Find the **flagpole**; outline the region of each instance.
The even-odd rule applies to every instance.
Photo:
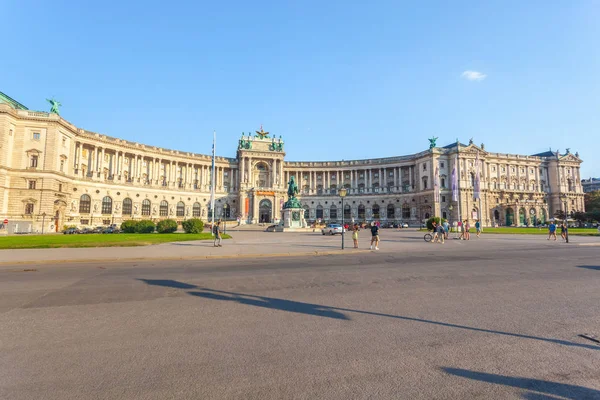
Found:
[[[457,206],[458,218],[461,225],[461,231],[462,229],[462,217],[461,212],[460,191],[460,175],[458,159],[458,152],[455,157],[456,179],[456,190],[457,194],[456,196],[457,202]],[[458,150],[458,144],[457,146],[457,152]]]
[[[211,230],[213,237],[214,235],[214,231],[215,209],[215,161],[216,135],[216,131],[213,131],[213,140],[212,153],[211,176],[211,204],[210,202],[212,212],[212,216],[211,226],[213,227]]]

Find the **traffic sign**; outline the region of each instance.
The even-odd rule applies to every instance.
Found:
[[[9,223],[8,219],[4,219],[3,223],[5,224],[5,225]]]

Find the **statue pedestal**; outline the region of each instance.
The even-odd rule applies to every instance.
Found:
[[[279,225],[276,229],[276,231],[281,232],[292,231],[301,229],[305,227],[306,225],[304,218],[304,208],[283,208],[283,219]]]

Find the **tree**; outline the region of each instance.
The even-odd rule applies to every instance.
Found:
[[[587,213],[579,211],[577,211],[572,213],[572,218],[577,221],[578,221],[580,227],[584,222],[586,222],[588,219]]]
[[[435,221],[437,225],[442,224],[447,220],[439,217],[432,217],[427,220],[426,225],[428,230],[433,230],[433,222]]]
[[[136,232],[139,233],[153,233],[155,230],[156,226],[154,222],[150,220],[139,220],[136,227]]]
[[[596,210],[600,210],[600,191],[595,191],[593,192],[585,193],[584,198],[585,210],[589,212]]]
[[[600,209],[596,209],[585,213],[587,214],[586,215],[587,219],[593,222],[600,222]]]

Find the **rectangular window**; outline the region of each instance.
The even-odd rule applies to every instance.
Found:
[[[34,210],[34,204],[32,203],[27,203],[25,207],[25,214],[33,214]]]
[[[30,159],[30,167],[35,168],[37,168],[38,164],[38,156],[36,155],[32,155]]]
[[[360,175],[359,173],[359,178],[364,178],[364,174],[362,172]]]
[[[225,185],[223,187],[224,192],[229,192],[229,186]]]
[[[41,134],[38,132],[34,132],[32,136],[33,138],[33,140],[40,140],[41,138]]]
[[[379,176],[379,174],[378,173],[374,173],[373,176],[374,178],[378,178]]]
[[[89,220],[87,219],[81,219],[80,222],[81,225],[89,225]]]
[[[62,146],[65,147],[66,147],[66,144],[67,140],[64,136],[62,139]]]
[[[28,183],[28,188],[31,189],[36,189],[36,181],[34,180],[30,180]]]
[[[228,171],[224,171],[224,177],[228,177],[229,176],[229,172]]]
[[[60,163],[60,172],[64,172],[64,160],[61,160]]]
[[[444,168],[445,165],[444,162],[441,162],[440,164],[440,168]]]
[[[58,191],[61,192],[62,192],[62,184],[59,184],[58,187]]]
[[[104,219],[103,221],[103,225],[110,225],[111,221],[110,219]]]
[[[389,172],[389,177],[393,177],[394,176],[394,172],[392,171]]]
[[[446,197],[445,196],[441,196],[441,201],[445,203],[446,201]]]
[[[427,165],[425,162],[423,165],[423,171],[426,171],[427,169]]]

